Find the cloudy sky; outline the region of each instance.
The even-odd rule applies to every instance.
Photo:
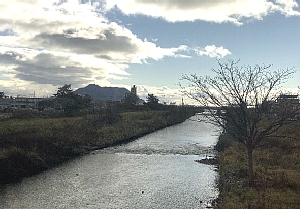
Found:
[[[85,86],[92,83],[102,86],[117,86],[129,88],[133,84],[137,85],[140,97],[145,98],[146,93],[153,93],[159,97],[161,101],[180,101],[182,96],[178,90],[179,80],[184,73],[196,73],[200,75],[210,75],[210,70],[217,67],[217,60],[226,61],[240,59],[240,65],[254,65],[273,64],[272,69],[284,69],[294,67],[297,71],[284,87],[290,90],[298,90],[300,75],[300,8],[299,2],[292,0],[149,0],[15,0],[0,0],[0,91],[4,91],[8,95],[29,95],[34,93],[38,96],[50,96],[61,86],[65,84],[72,84],[73,89]]]

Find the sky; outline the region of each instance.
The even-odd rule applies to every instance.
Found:
[[[178,84],[183,74],[213,75],[211,69],[218,67],[218,61],[240,60],[239,65],[264,65],[272,64],[272,70],[294,68],[297,72],[283,86],[283,91],[297,93],[300,79],[300,2],[291,0],[176,0],[17,0],[0,0],[0,91],[4,91],[6,95],[18,96],[16,95],[44,97],[50,96],[57,92],[57,88],[70,83],[74,90],[92,84],[103,86],[124,87],[128,89],[133,85],[138,86],[138,95],[143,99],[150,93],[158,96],[161,102],[175,102],[180,103],[183,97]]]

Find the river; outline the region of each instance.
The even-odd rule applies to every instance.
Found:
[[[57,208],[126,209],[136,208],[147,209],[180,208],[184,209],[205,208],[210,205],[212,200],[216,198],[218,193],[215,183],[218,174],[213,166],[201,164],[194,161],[209,155],[213,155],[213,147],[217,141],[218,133],[213,125],[187,120],[182,123],[145,136],[126,144],[95,151],[90,154],[68,162],[35,176],[25,179],[20,183],[8,185],[0,190],[0,207],[7,209]]]

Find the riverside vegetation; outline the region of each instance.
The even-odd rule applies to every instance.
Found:
[[[289,124],[282,127],[279,132],[280,135],[284,135],[287,137],[275,137],[269,138],[263,141],[253,154],[253,158],[255,181],[255,187],[248,187],[247,164],[247,150],[242,144],[234,141],[226,134],[222,134],[216,147],[219,152],[218,156],[219,160],[219,187],[220,191],[218,208],[225,209],[284,209],[296,209],[300,208],[300,140],[300,132],[299,125],[295,124]]]
[[[226,209],[239,208],[300,208],[299,178],[300,174],[299,163],[299,126],[295,124],[299,121],[300,107],[298,95],[283,94],[281,90],[282,86],[296,71],[292,68],[272,70],[272,65],[246,65],[238,66],[239,61],[230,60],[226,63],[218,60],[218,68],[211,69],[214,76],[204,76],[195,74],[185,75],[181,79],[188,83],[188,87],[182,86],[184,93],[203,107],[206,111],[206,120],[221,127],[224,132],[218,143],[218,149],[223,148],[219,153],[219,168],[220,178],[219,182],[220,192],[220,202],[217,207]],[[233,141],[225,146],[225,142]]]
[[[66,161],[89,152],[89,151],[106,147],[121,143],[127,142],[136,138],[165,127],[182,122],[196,113],[193,108],[173,106],[166,106],[158,110],[154,110],[142,108],[134,111],[125,111],[107,110],[92,114],[84,114],[79,116],[67,117],[46,117],[31,113],[22,112],[13,114],[11,118],[0,119],[0,184],[4,184],[14,182],[19,180],[23,177],[33,175]]]

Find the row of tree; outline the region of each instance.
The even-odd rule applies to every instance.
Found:
[[[158,97],[153,94],[148,94],[148,96],[146,98],[146,102],[144,102],[144,104],[153,109],[157,108],[162,104],[159,104],[159,100]],[[123,101],[122,99],[122,103],[129,105],[137,105],[140,98],[134,93],[129,93],[129,95],[128,93]]]
[[[63,86],[58,88],[57,93],[54,94],[54,98],[46,100],[39,102],[39,106],[40,110],[52,109],[64,112],[67,115],[72,115],[76,114],[82,110],[92,108],[93,104],[91,97],[88,95],[80,95],[74,92],[71,87],[71,84],[66,84]],[[121,103],[124,107],[129,109],[136,106],[140,99],[137,95],[133,93],[129,93]],[[147,101],[143,104],[151,109],[158,109],[163,104],[159,104],[159,100],[158,97],[152,94],[148,94],[145,100]]]

